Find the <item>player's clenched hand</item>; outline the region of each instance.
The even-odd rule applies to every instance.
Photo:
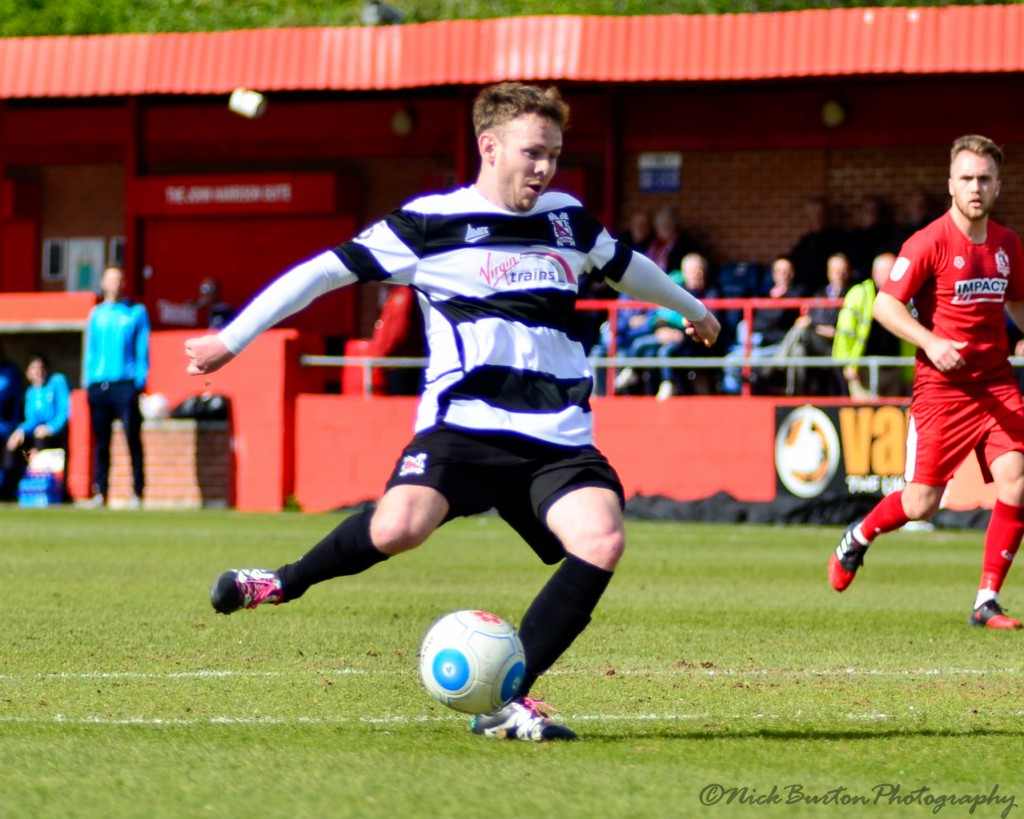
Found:
[[[940,372],[949,372],[963,367],[966,363],[960,352],[968,345],[966,341],[955,341],[935,336],[924,348],[924,352]]]
[[[191,375],[198,375],[211,373],[219,369],[230,361],[234,356],[215,333],[203,336],[189,339],[185,342],[185,351],[188,358],[187,373]]]
[[[717,339],[721,329],[720,324],[715,316],[709,310],[703,320],[697,321],[684,320],[687,335],[697,340],[702,341],[707,347],[711,347]]]

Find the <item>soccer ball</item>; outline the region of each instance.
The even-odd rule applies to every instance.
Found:
[[[500,709],[516,695],[525,675],[525,653],[517,632],[510,624],[492,613],[476,610],[461,610],[444,615],[433,623],[424,636],[419,653],[419,665],[422,681],[428,692],[442,703],[458,711],[473,714],[485,714]]]

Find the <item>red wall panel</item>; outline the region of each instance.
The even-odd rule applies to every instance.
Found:
[[[220,280],[223,298],[238,310],[267,284],[288,268],[352,236],[357,230],[355,220],[350,217],[258,217],[152,219],[147,221],[143,264],[151,268],[152,273],[145,283],[144,297],[155,327],[162,326],[159,302],[181,303],[197,297],[198,282],[206,275]],[[352,336],[355,326],[355,292],[347,289],[323,297],[280,325],[335,336]]]

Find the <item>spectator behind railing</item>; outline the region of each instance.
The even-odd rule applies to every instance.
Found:
[[[847,231],[844,251],[850,262],[851,274],[851,285],[863,282],[871,278],[874,259],[882,253],[899,251],[899,244],[893,245],[893,232],[891,206],[882,196],[868,195],[862,198],[857,213],[856,226]]]
[[[682,259],[686,254],[700,251],[696,241],[682,229],[679,217],[675,210],[670,207],[663,207],[653,215],[654,235],[643,252],[667,273],[681,269]]]
[[[800,238],[794,247],[785,255],[792,260],[796,273],[796,283],[807,293],[815,292],[827,284],[827,261],[830,256],[842,250],[845,239],[844,231],[838,226],[832,223],[829,206],[825,197],[812,197],[805,202],[805,211],[808,221],[808,230]]]
[[[888,279],[897,256],[892,253],[881,253],[873,261],[871,278],[851,287],[847,293],[838,315],[832,353],[836,359],[858,359],[864,356],[899,356],[901,352],[900,340],[873,318],[873,306],[877,292]],[[866,371],[854,363],[843,366],[843,375],[850,397],[858,399],[875,397],[865,380]],[[880,368],[877,389],[877,395],[894,396],[904,394],[901,368],[896,367]]]
[[[609,347],[608,340],[604,335],[608,332],[605,324],[608,317],[606,311],[577,311],[577,325],[580,338],[588,355],[606,355]],[[639,210],[632,213],[625,229],[619,239],[636,252],[644,253],[654,238],[651,216],[646,210]],[[605,281],[593,278],[588,274],[582,274],[580,285],[580,299],[595,300],[608,300],[620,298],[620,294]]]
[[[720,355],[720,349],[717,345],[710,348],[686,335],[683,317],[667,308],[658,308],[647,313],[646,333],[634,339],[627,347],[620,349],[620,356],[639,358],[648,357],[665,358]],[[657,371],[659,375],[656,399],[662,400],[681,394],[711,394],[716,391],[714,373],[705,369],[681,370],[673,366],[661,366]],[[702,300],[717,298],[718,294],[709,284],[708,261],[698,253],[689,253],[683,258],[681,270],[672,272],[670,276],[675,282],[682,285],[693,295]],[[627,366],[619,374],[615,381],[616,391],[624,391],[642,384],[641,374],[636,368]]]
[[[839,307],[813,307],[798,318],[783,340],[776,354],[776,358],[831,356]],[[809,387],[814,395],[836,395],[842,392],[838,370],[826,368],[810,368],[800,365],[780,365],[786,368],[786,395],[806,395]],[[842,299],[849,288],[851,271],[847,257],[842,253],[835,253],[828,260],[828,284],[814,295],[821,298]]]
[[[775,355],[788,330],[792,327],[800,312],[798,308],[789,307],[769,308],[762,307],[753,311],[750,330],[746,320],[740,321],[737,327],[736,341],[730,348],[726,358],[737,359],[749,358],[760,359],[769,359]],[[795,281],[795,271],[792,263],[787,257],[778,257],[771,265],[772,286],[767,295],[771,299],[795,298],[806,295]],[[727,366],[723,370],[723,391],[727,394],[738,394],[742,391],[741,367],[737,365]],[[768,373],[763,373],[755,367],[750,374],[751,381],[761,393],[768,390]]]

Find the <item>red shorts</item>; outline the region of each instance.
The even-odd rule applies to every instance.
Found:
[[[915,392],[911,408],[907,442],[906,480],[932,486],[945,486],[972,450],[976,452],[986,481],[992,481],[988,466],[1002,454],[1012,451],[1024,451],[1024,401],[1015,380],[1008,380],[957,385],[929,384]]]

